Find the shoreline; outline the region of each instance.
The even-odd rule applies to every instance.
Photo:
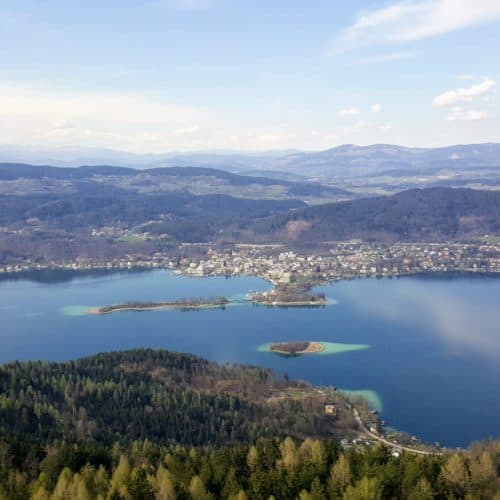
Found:
[[[90,265],[80,268],[69,267],[65,264],[54,264],[41,266],[25,267],[0,272],[0,278],[10,279],[26,274],[47,272],[54,271],[71,272],[85,274],[91,272],[107,272],[111,273],[148,271],[161,270],[170,271],[182,276],[196,278],[223,277],[230,278],[243,276],[256,277],[276,287],[279,282],[275,279],[255,273],[232,273],[220,274],[209,272],[201,274],[193,274],[185,269],[164,265],[148,264],[139,262],[131,266],[110,266],[98,264]],[[311,288],[338,282],[356,279],[367,279],[402,278],[416,276],[428,276],[439,275],[443,276],[456,274],[473,275],[481,275],[494,278],[500,277],[500,270],[469,268],[456,268],[445,270],[423,270],[369,274],[365,273],[347,273],[342,276],[337,276],[322,280],[314,280],[311,284]],[[267,305],[266,303],[258,302],[259,305]]]
[[[325,306],[329,304],[328,300],[314,301],[294,301],[290,302],[282,301],[278,301],[268,302],[256,300],[251,300],[252,304],[260,306],[275,307],[318,307]]]

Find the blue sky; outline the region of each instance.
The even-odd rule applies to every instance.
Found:
[[[435,146],[447,144],[500,141],[500,121],[497,85],[500,75],[500,0],[313,1],[291,0],[159,0],[55,1],[2,0],[0,7],[0,143],[28,146],[67,146],[102,147],[140,152],[219,149],[256,150],[283,149],[322,149],[345,143],[367,144],[384,142],[413,146]]]

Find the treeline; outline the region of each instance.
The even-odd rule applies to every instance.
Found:
[[[191,355],[178,354],[160,350],[134,350],[125,352],[102,354],[65,363],[31,362],[6,364],[0,367],[0,435],[26,439],[34,439],[44,443],[62,439],[68,442],[81,442],[91,440],[108,443],[120,440],[146,439],[195,445],[231,445],[251,442],[260,437],[291,436],[301,439],[308,436],[327,437],[335,435],[335,425],[342,425],[323,414],[323,398],[311,386],[282,379],[269,370],[258,367],[218,365]],[[302,391],[303,398],[285,397],[289,389]]]
[[[310,440],[297,441],[288,438],[259,440],[253,445],[215,448],[211,447],[196,448],[177,445],[160,446],[147,441],[136,441],[125,447],[117,443],[107,446],[95,444],[71,445],[57,442],[45,448],[29,442],[4,439],[0,440],[0,499],[73,500],[156,500],[192,499],[196,500],[225,499],[286,500],[290,499],[311,500],[345,499],[351,500],[408,499],[416,500],[435,499],[498,499],[500,494],[500,443],[492,442],[473,446],[469,453],[422,457],[404,453],[397,458],[381,445],[361,452],[356,450],[342,451],[335,442],[328,440]]]

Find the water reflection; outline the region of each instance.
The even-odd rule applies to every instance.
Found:
[[[450,354],[459,355],[469,350],[489,358],[500,359],[500,297],[478,289],[476,294],[468,293],[466,298],[460,295],[460,281],[455,290],[445,287],[429,286],[428,280],[416,280],[404,279],[390,287],[384,287],[383,293],[361,293],[358,287],[347,288],[345,293],[356,307],[363,312],[376,315],[387,320],[416,325],[422,329],[422,335],[437,334],[448,350]]]

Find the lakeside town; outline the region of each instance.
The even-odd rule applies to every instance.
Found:
[[[500,242],[482,243],[399,243],[388,245],[366,243],[358,240],[325,244],[313,253],[299,253],[280,244],[270,245],[236,244],[224,249],[212,244],[182,244],[174,251],[149,255],[136,254],[114,259],[96,259],[83,257],[70,261],[33,262],[29,259],[19,263],[0,266],[0,274],[16,273],[35,270],[60,269],[80,271],[99,269],[169,268],[180,274],[191,276],[231,276],[246,275],[257,276],[275,285],[296,283],[311,286],[339,280],[361,277],[380,277],[401,276],[422,273],[463,271],[467,272],[500,273]]]

